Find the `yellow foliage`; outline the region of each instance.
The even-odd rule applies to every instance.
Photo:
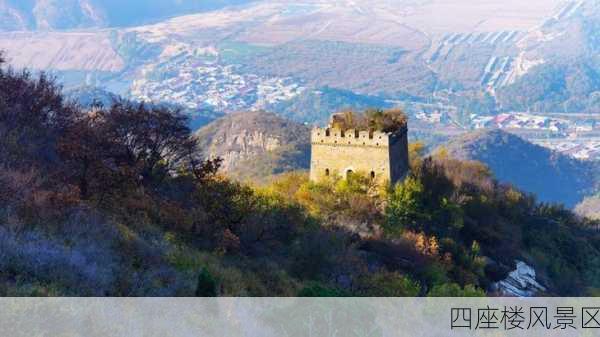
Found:
[[[511,187],[506,192],[506,197],[509,202],[514,204],[519,203],[522,199],[523,198],[523,194],[520,192]]]
[[[421,232],[417,233],[410,231],[405,231],[402,236],[407,240],[412,243],[417,251],[425,255],[435,257],[439,256],[439,244],[437,239],[435,236],[427,237],[425,233]]]
[[[446,160],[449,158],[449,154],[447,148],[443,146],[440,146],[436,152],[435,155],[436,159],[441,161]]]
[[[415,168],[420,166],[422,162],[422,159],[425,153],[425,144],[422,142],[414,142],[409,144],[408,149],[409,157],[409,161],[411,169]]]
[[[365,173],[361,172],[355,172],[347,180],[336,176],[324,177],[320,182],[310,182],[306,175],[288,174],[277,179],[269,186],[262,190],[265,193],[271,193],[280,197],[293,204],[299,205],[306,210],[310,216],[322,220],[325,225],[336,225],[344,226],[350,224],[374,224],[380,222],[387,192],[386,188],[382,188]]]

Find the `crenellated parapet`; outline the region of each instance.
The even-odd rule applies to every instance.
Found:
[[[399,138],[406,135],[406,130],[400,130],[393,133],[388,133],[379,131],[353,130],[355,129],[343,130],[336,128],[323,128],[315,127],[311,133],[311,143],[315,145],[322,144],[322,145],[345,146],[387,147],[394,143]]]

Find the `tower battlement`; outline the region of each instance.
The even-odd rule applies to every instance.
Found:
[[[311,181],[317,181],[328,176],[337,175],[345,177],[354,172],[363,172],[380,182],[388,182],[395,183],[403,178],[408,171],[408,152],[407,127],[401,128],[394,132],[368,131],[351,129],[345,130],[334,127],[322,128],[316,127],[311,130]]]
[[[316,145],[347,146],[386,147],[392,145],[406,134],[406,127],[395,132],[365,131],[352,129],[346,130],[342,130],[338,128],[321,128],[317,127],[312,129],[311,136],[311,144]]]

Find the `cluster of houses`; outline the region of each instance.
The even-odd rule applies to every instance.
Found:
[[[189,60],[170,64],[164,64],[152,65],[144,71],[144,76],[133,83],[131,90],[131,96],[141,100],[171,102],[192,109],[209,108],[220,111],[256,110],[277,102],[291,99],[302,92],[303,88],[289,78],[278,78],[266,77],[240,72],[234,65],[222,65],[215,62],[201,62]]]

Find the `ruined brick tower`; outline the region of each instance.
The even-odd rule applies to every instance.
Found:
[[[317,181],[327,176],[338,175],[344,178],[353,173],[360,172],[367,175],[381,183],[396,183],[405,177],[409,169],[407,128],[403,127],[394,132],[390,133],[375,131],[342,130],[331,126],[327,128],[314,128],[311,133],[311,166],[310,177],[311,181]]]

